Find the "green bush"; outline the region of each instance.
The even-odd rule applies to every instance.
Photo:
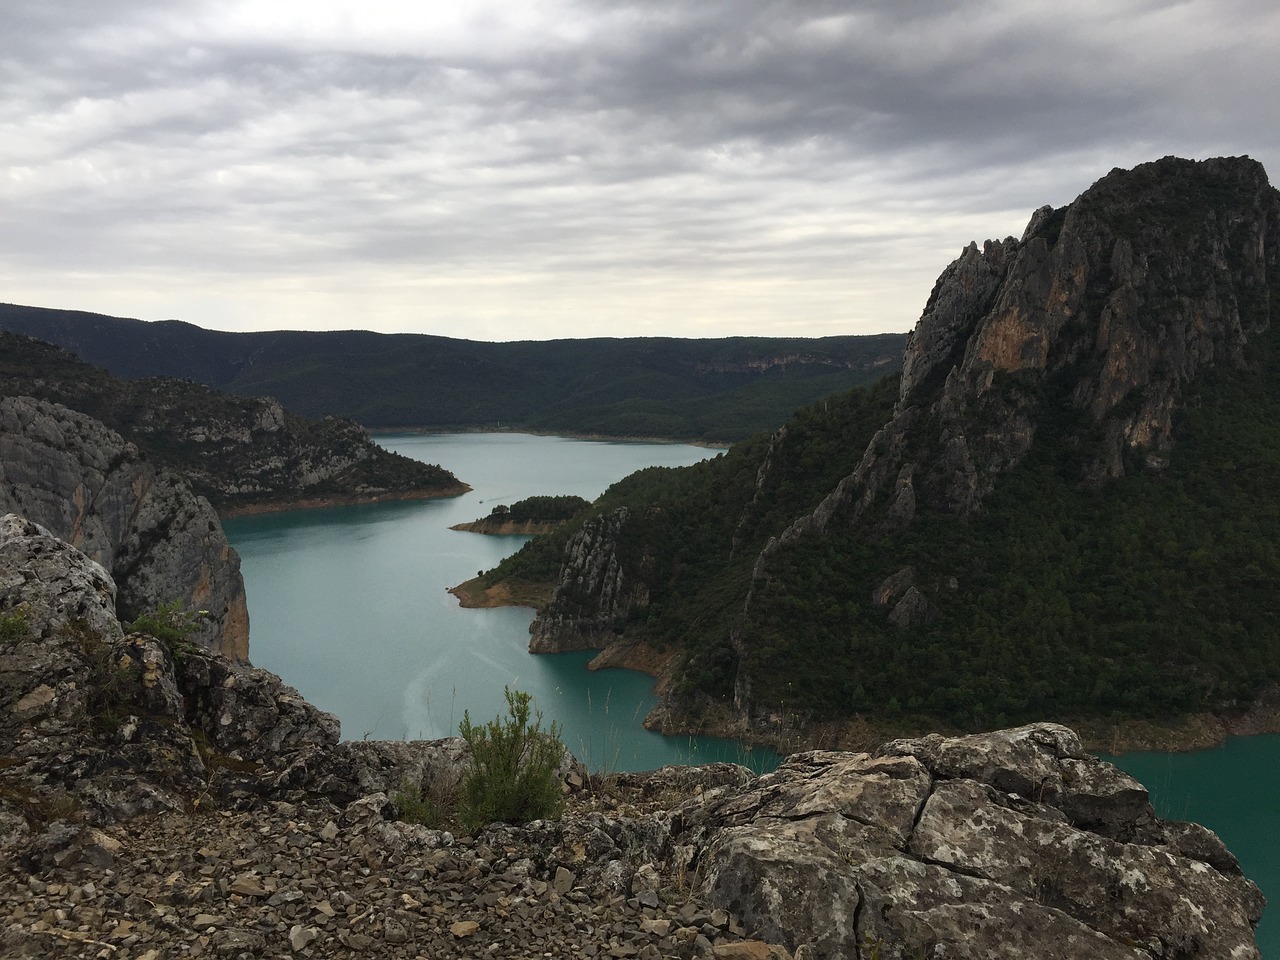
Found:
[[[0,645],[13,645],[30,639],[31,629],[25,610],[19,608],[0,616]]]
[[[434,828],[441,828],[447,822],[447,811],[443,809],[417,784],[407,782],[390,797],[396,809],[398,819],[410,823],[418,824]]]
[[[564,807],[558,771],[564,754],[559,725],[553,722],[545,733],[542,729],[542,714],[536,711],[531,725],[531,694],[504,688],[508,708],[508,718],[496,718],[481,726],[473,725],[466,711],[459,728],[472,753],[472,764],[462,782],[458,819],[466,830],[474,831],[495,821],[519,824],[558,816]]]
[[[173,600],[162,604],[155,610],[141,615],[130,623],[123,624],[125,631],[145,633],[165,644],[175,656],[199,652],[199,648],[188,638],[198,629],[200,620],[208,615],[208,611],[187,609],[181,601]]]

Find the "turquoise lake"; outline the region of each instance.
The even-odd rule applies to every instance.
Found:
[[[427,739],[456,735],[465,710],[477,722],[505,713],[504,686],[530,691],[546,720],[561,723],[565,743],[593,770],[648,770],[665,764],[732,760],[759,768],[776,766],[777,755],[715,738],[666,737],[642,729],[640,722],[657,701],[651,676],[624,670],[587,671],[590,652],[537,657],[528,653],[529,608],[465,609],[445,590],[495,565],[529,538],[456,532],[448,527],[487,515],[495,505],[535,495],[578,495],[593,500],[614,482],[645,466],[684,466],[718,454],[717,450],[680,444],[612,443],[516,434],[396,435],[377,438],[384,447],[451,470],[474,490],[456,498],[298,511],[230,519],[225,524],[227,535],[240,554],[249,602],[252,662],[282,676],[312,702],[340,718],[344,738]]]
[[[526,538],[485,536],[448,530],[448,526],[487,515],[494,505],[540,494],[576,494],[593,500],[611,483],[644,466],[682,466],[716,454],[715,450],[676,444],[608,443],[514,434],[408,435],[378,437],[386,448],[448,468],[475,489],[458,498],[280,513],[225,521],[228,536],[241,555],[251,618],[251,655],[254,663],[278,673],[314,703],[340,717],[345,738],[432,738],[455,735],[464,710],[479,721],[504,712],[503,688],[508,685],[532,692],[546,719],[562,723],[566,744],[594,770],[646,770],[666,764],[731,760],[766,770],[778,762],[775,754],[712,738],[669,738],[643,730],[639,723],[656,702],[650,676],[623,670],[587,671],[588,653],[536,656],[527,653],[530,609],[463,610],[446,590],[518,549]],[[1232,739],[1221,749],[1182,754],[1140,753],[1111,758],[1146,785],[1161,816],[1201,822],[1218,832],[1271,901],[1280,898],[1280,735]],[[1269,910],[1258,933],[1264,958],[1280,960],[1280,907]]]

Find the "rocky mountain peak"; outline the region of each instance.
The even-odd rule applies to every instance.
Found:
[[[1049,419],[1080,415],[1062,429],[1080,448],[1080,482],[1091,483],[1119,476],[1134,465],[1158,469],[1176,438],[1174,412],[1183,387],[1208,367],[1242,364],[1246,342],[1270,326],[1270,288],[1280,268],[1280,197],[1260,164],[1246,157],[1196,161],[1169,157],[1128,170],[1114,170],[1066,207],[1037,209],[1021,238],[970,244],[940,277],[905,349],[898,407],[848,483],[803,527],[821,526],[841,508],[851,509],[855,520],[878,497],[895,504],[908,477],[913,498],[958,514],[978,509],[999,475],[1022,460]],[[911,519],[900,510],[888,523]]]

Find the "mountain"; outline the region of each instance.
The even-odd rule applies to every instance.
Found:
[[[207,330],[179,321],[144,321],[0,303],[0,328],[52,342],[124,378],[166,376],[192,380],[236,395],[276,397],[288,411],[311,418],[333,415],[354,419],[369,428],[418,428],[438,430],[509,429],[577,434],[730,441],[779,426],[795,408],[831,393],[874,380],[897,369],[905,335],[849,336],[812,339],[742,337],[712,340],[662,338],[596,339],[490,343],[414,334],[392,335],[358,331],[233,333]]]
[[[286,411],[274,399],[234,397],[193,382],[167,378],[128,380],[115,377],[48,343],[0,331],[0,396],[27,396],[62,405],[92,417],[140,448],[153,463],[182,475],[199,495],[206,497],[222,514],[295,506],[456,495],[469,489],[448,471],[389,452],[373,443],[364,429],[351,421],[332,417],[311,421]]]
[[[600,663],[663,664],[664,704],[650,721],[667,729],[742,728],[763,739],[855,737],[864,729],[969,729],[1035,719],[1084,719],[1097,731],[1119,721],[1241,715],[1280,679],[1280,487],[1280,336],[1271,312],[1280,299],[1280,199],[1259,164],[1245,157],[1194,161],[1169,158],[1106,175],[1067,207],[1036,210],[1022,238],[970,245],[942,274],[906,347],[900,379],[829,398],[798,413],[785,427],[693,468],[643,471],[614,486],[587,512],[470,585],[472,590],[525,580],[555,587],[533,628],[532,650],[605,647]]]

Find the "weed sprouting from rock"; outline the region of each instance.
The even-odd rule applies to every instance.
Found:
[[[31,638],[31,629],[26,612],[23,608],[18,608],[0,616],[0,646],[15,645]]]
[[[181,601],[174,600],[161,604],[153,611],[142,614],[132,622],[123,624],[126,631],[145,633],[164,643],[176,658],[201,651],[189,638],[199,627],[200,620],[208,616],[208,611],[187,609]]]

